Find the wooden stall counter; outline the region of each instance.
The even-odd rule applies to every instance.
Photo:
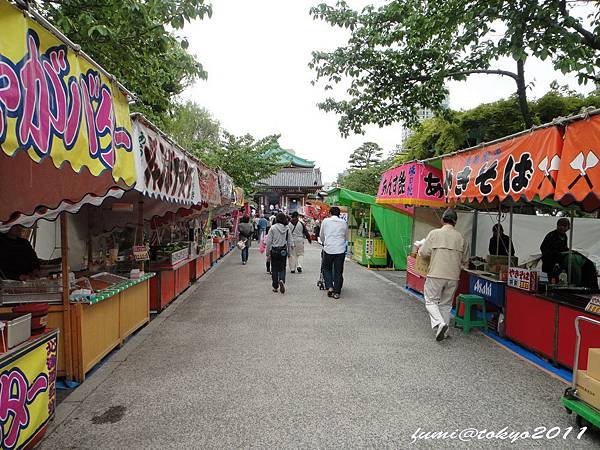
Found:
[[[506,305],[505,312],[506,336],[511,340],[555,363],[569,368],[573,368],[576,336],[575,327],[575,318],[580,315],[598,320],[599,316],[586,312],[585,307],[592,295],[586,294],[556,293],[548,295],[507,287],[506,292]],[[587,352],[590,347],[600,347],[600,329],[584,322],[581,326],[582,336],[580,351],[579,369],[587,369]]]
[[[185,259],[173,265],[166,265],[150,264],[150,270],[158,275],[152,279],[150,287],[150,309],[153,311],[161,311],[190,285],[190,259]]]

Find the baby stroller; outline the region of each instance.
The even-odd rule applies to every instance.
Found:
[[[321,251],[321,261],[319,274],[319,278],[317,282],[317,286],[319,287],[319,290],[325,290],[325,285],[323,271],[323,251]]]

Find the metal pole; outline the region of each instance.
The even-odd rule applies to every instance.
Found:
[[[496,250],[496,256],[499,256],[500,236],[500,232],[501,212],[501,205],[499,200],[499,209],[498,214],[497,229],[496,231],[497,235],[497,239],[496,245],[497,243]]]
[[[68,250],[68,226],[66,213],[63,212],[60,216],[61,240],[61,259],[63,312],[63,324],[64,332],[63,341],[65,348],[66,377],[69,381],[73,379],[73,364],[72,343],[71,322],[70,299],[69,265]]]
[[[512,246],[513,224],[513,206],[511,203],[510,207],[509,216],[509,239],[508,260],[508,270],[509,272],[511,268],[512,258]]]
[[[372,219],[372,205],[370,205],[369,208],[369,228],[368,232],[367,239],[365,242],[365,251],[366,249],[366,243],[371,239]],[[367,255],[367,260],[368,264],[367,265],[368,269],[370,269],[370,263],[372,254],[371,252],[371,255]],[[373,250],[373,248],[370,249]]]
[[[572,212],[574,211],[570,211],[570,233],[569,242],[568,263],[568,284],[571,284],[572,266],[571,255],[572,257],[573,237],[574,213]]]
[[[138,203],[138,233],[140,241],[139,245],[144,246],[144,220],[143,211],[144,203],[143,196],[140,195],[140,199]],[[139,261],[140,265],[139,269],[144,272],[145,261]]]
[[[476,256],[477,235],[478,227],[478,211],[476,210],[475,209],[474,214],[472,226],[471,247],[471,257]]]

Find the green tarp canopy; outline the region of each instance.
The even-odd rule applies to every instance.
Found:
[[[412,231],[412,226],[413,220],[411,216],[397,211],[387,206],[376,204],[374,196],[341,188],[337,188],[327,193],[326,204],[352,207],[353,203],[361,203],[371,207],[372,214],[374,219],[386,245],[388,251],[393,261],[394,267],[399,270],[406,270],[406,259],[411,247]]]

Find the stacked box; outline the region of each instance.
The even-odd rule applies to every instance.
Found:
[[[588,352],[588,363],[586,371],[580,370],[577,371],[577,380],[576,385],[577,393],[577,397],[597,409],[600,409],[600,348],[590,348]]]

